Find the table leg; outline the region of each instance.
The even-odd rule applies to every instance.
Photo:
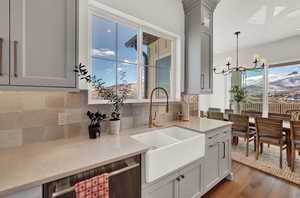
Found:
[[[291,167],[291,159],[292,161],[291,154],[292,154],[291,147],[290,133],[288,132],[286,133],[287,143],[287,158],[288,166]]]
[[[259,139],[257,134],[256,137],[256,146],[255,144],[256,148],[256,160],[258,160],[259,152]]]

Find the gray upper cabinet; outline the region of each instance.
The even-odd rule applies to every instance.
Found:
[[[202,75],[200,79],[201,79],[201,93],[205,94],[209,94],[212,93],[213,75],[213,62],[212,43],[212,35],[207,32],[203,31],[201,34],[201,75]]]
[[[0,78],[0,83],[6,85],[17,87],[27,87],[72,88],[76,88],[76,76],[74,69],[77,62],[77,0],[2,0],[0,4],[1,15],[0,20],[1,27],[7,27],[0,30],[0,37],[4,37],[3,74]],[[8,50],[10,50],[10,56],[8,56]],[[9,27],[6,23],[11,23]]]
[[[211,94],[213,89],[213,12],[214,6],[209,4],[203,0],[183,0],[185,10],[186,34],[185,66],[185,92],[188,94]]]
[[[0,85],[8,85],[9,83],[9,0],[1,0],[0,3],[0,29]]]

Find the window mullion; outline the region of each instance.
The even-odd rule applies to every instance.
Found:
[[[137,40],[137,59],[138,73],[137,71],[138,79],[137,77],[138,81],[137,91],[138,93],[138,99],[142,99],[143,98],[142,93],[142,58],[143,38],[143,31],[141,26],[140,26],[138,31]]]
[[[117,94],[118,92],[118,50],[119,52],[118,47],[118,23],[116,23],[116,31],[115,35],[116,37],[115,41],[116,39],[116,45],[115,43],[116,47],[116,51],[115,54],[116,52],[115,60],[116,74],[115,78],[116,82],[116,87],[115,89]]]

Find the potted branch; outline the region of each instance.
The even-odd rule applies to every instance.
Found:
[[[101,121],[105,119],[106,118],[106,114],[102,114],[98,112],[94,113],[89,111],[86,113],[90,120],[90,123],[88,127],[89,129],[89,135],[90,139],[96,139],[98,135],[99,137],[101,133],[101,124],[100,126]]]
[[[113,134],[119,134],[120,128],[120,118],[121,112],[120,114],[121,108],[124,104],[124,100],[125,100],[128,94],[128,89],[123,89],[119,90],[119,94],[117,93],[112,89],[106,89],[103,93],[104,99],[109,100],[109,101],[112,105],[112,110],[110,122],[110,133]]]
[[[240,105],[243,101],[244,103],[246,99],[246,94],[245,90],[241,88],[238,86],[233,86],[230,91],[230,92],[232,95],[232,101],[236,103],[236,109],[235,107],[236,113],[241,113],[241,109]]]
[[[102,96],[104,100],[108,100],[110,105],[111,103],[112,105],[112,111],[110,121],[110,133],[113,134],[119,134],[120,128],[120,115],[121,107],[126,99],[128,95],[129,90],[125,88],[119,90],[119,93],[116,93],[115,89],[111,88],[108,88],[104,87],[105,83],[102,79],[98,79],[94,76],[89,75],[89,73],[85,65],[81,64],[74,70],[77,73],[81,80],[85,80],[88,83],[97,91],[99,96]]]

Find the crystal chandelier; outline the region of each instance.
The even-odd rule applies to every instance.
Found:
[[[240,65],[239,62],[239,35],[242,33],[239,31],[234,33],[234,34],[236,37],[236,66],[232,66],[232,59],[231,57],[227,57],[226,59],[226,63],[224,67],[225,68],[218,72],[216,67],[213,68],[213,70],[215,74],[219,74],[228,75],[229,73],[236,72],[243,72],[251,70],[260,69],[264,68],[265,64],[266,64],[266,60],[262,58],[258,55],[254,55],[253,62],[254,65],[252,67],[248,67]]]

